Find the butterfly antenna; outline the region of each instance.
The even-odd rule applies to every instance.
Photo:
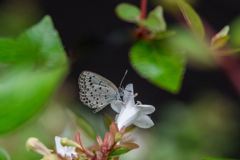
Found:
[[[122,79],[121,80],[119,87],[121,88],[123,82],[128,72],[128,70],[126,70]]]

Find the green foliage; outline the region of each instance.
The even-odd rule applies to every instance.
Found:
[[[92,125],[85,119],[79,115],[78,116],[76,121],[78,125],[91,139],[95,139],[97,135]]]
[[[139,41],[133,46],[130,52],[130,58],[132,65],[139,74],[154,84],[164,89],[173,93],[177,93],[179,91],[183,77],[185,69],[185,59],[182,55],[175,51],[170,49],[165,45],[158,42],[151,42]]]
[[[0,81],[0,110],[1,108],[0,117],[0,134],[10,131],[26,121],[39,111],[46,103],[53,94],[62,81],[66,73],[68,66],[66,55],[57,32],[54,28],[50,17],[46,16],[42,21],[25,32],[15,39],[0,39],[0,70],[1,74]]]
[[[73,114],[69,114],[76,123],[79,128],[81,129],[88,139],[88,140],[93,141],[91,140],[95,141],[96,139],[96,135],[103,136],[104,136],[104,134],[108,128],[109,126],[105,128],[104,123],[102,120],[104,119],[103,115],[99,114],[93,114],[92,110],[85,106],[77,104],[71,104],[74,110],[71,112],[69,113],[75,113]]]
[[[230,37],[231,37],[230,39],[231,43],[235,46],[238,46],[239,48],[240,44],[240,28],[239,30],[240,26],[240,18],[238,18],[232,22],[230,26],[231,26]]]
[[[117,6],[115,11],[116,11],[117,16],[121,19],[128,22],[137,23],[140,19],[140,11],[138,7],[131,4],[126,3],[122,3]]]
[[[151,11],[150,12],[147,17],[148,18],[140,19],[140,12],[139,8],[133,5],[125,3],[122,3],[116,7],[116,13],[120,19],[124,20],[125,21],[135,23],[138,27],[146,29],[150,32],[151,37],[154,39],[161,39],[166,38],[172,35],[172,31],[169,32],[165,29],[167,29],[167,27],[163,14],[163,8],[160,6],[158,6]]]
[[[170,30],[166,30],[168,31],[159,32],[154,35],[154,39],[156,40],[160,40],[169,38],[175,35],[176,33],[177,32]]]
[[[4,149],[0,147],[0,160],[10,160],[10,156],[9,155]]]
[[[143,25],[147,28],[152,32],[154,33],[158,33],[161,32],[166,31],[167,26],[163,16],[163,8],[161,6],[157,6],[156,8],[149,13],[148,17],[144,20],[143,21]]]
[[[197,13],[186,1],[182,0],[177,0],[176,2],[188,24],[194,33],[199,36],[199,38],[203,39],[205,36],[205,30],[202,22],[201,19]]]
[[[205,158],[201,160],[234,160],[234,159],[227,159],[227,158],[213,158],[213,157],[208,157],[208,158]],[[236,160],[236,159],[235,160]]]
[[[168,46],[178,51],[181,51],[187,57],[188,61],[188,63],[195,67],[202,68],[211,68],[215,66],[216,65],[214,61],[213,54],[211,51],[210,46],[209,48],[210,45],[206,43],[207,42],[201,40],[195,36],[190,32],[184,29],[180,28],[176,28],[175,27],[176,35],[171,38],[167,39]]]
[[[125,147],[119,147],[114,149],[110,152],[109,156],[110,158],[115,157],[117,157],[126,153],[130,151],[129,148]]]
[[[195,98],[194,102],[187,105],[181,102],[178,102],[171,105],[168,103],[160,113],[162,118],[158,125],[153,129],[157,132],[150,137],[151,141],[147,140],[149,146],[148,151],[154,150],[154,151],[158,150],[162,152],[154,152],[151,154],[146,153],[146,156],[139,159],[159,160],[163,159],[176,160],[186,160],[201,159],[209,155],[223,155],[223,153],[232,153],[235,147],[234,145],[238,135],[238,123],[234,113],[239,105],[219,94],[210,94],[207,92],[209,94],[203,93],[199,98]]]

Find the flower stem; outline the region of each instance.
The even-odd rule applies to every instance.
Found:
[[[140,17],[141,19],[145,19],[146,18],[147,8],[147,0],[141,0],[141,13]]]

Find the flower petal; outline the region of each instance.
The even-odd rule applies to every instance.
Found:
[[[138,117],[138,119],[134,122],[134,126],[135,125],[141,128],[149,128],[153,126],[154,124],[150,117],[146,115],[142,115]]]
[[[127,102],[131,96],[134,96],[133,85],[132,83],[131,83],[127,85],[124,90],[123,101],[123,102]]]
[[[120,101],[121,100],[117,100],[111,103],[111,107],[115,112],[120,113],[121,109],[123,109],[125,106],[124,102]]]
[[[116,120],[116,122],[118,126],[118,127],[120,131],[122,127],[127,127],[133,123],[136,119],[137,118],[139,113],[139,109],[134,105],[132,107],[132,105],[127,103],[126,107],[123,109],[121,111]],[[131,99],[128,100],[131,101]]]
[[[155,111],[155,107],[151,105],[145,105],[141,104],[136,106],[141,108],[140,111],[145,114],[150,114],[154,112]]]
[[[116,122],[119,116],[119,114],[116,114],[115,116],[115,120]]]
[[[63,146],[61,143],[62,138],[57,136],[55,136],[55,142],[56,150],[57,154],[63,157],[64,158],[68,158],[72,160],[73,159],[78,156],[77,155],[77,154],[75,150],[76,149],[75,147],[67,146]]]
[[[61,143],[61,137],[55,136],[55,143],[56,151],[59,155],[64,156],[65,156],[65,152],[64,154],[65,151],[64,148]]]

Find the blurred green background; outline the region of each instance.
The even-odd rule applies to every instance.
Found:
[[[184,45],[190,51],[197,51],[195,55],[191,55],[181,90],[178,94],[172,94],[153,85],[138,75],[130,65],[128,53],[133,40],[129,33],[133,25],[120,21],[113,12],[117,4],[124,1],[84,1],[72,0],[64,1],[50,0],[1,0],[0,5],[0,37],[18,37],[16,38],[0,38],[0,159],[25,160],[41,159],[39,155],[26,151],[25,144],[28,137],[37,137],[50,148],[54,148],[54,136],[58,135],[72,138],[75,131],[80,130],[83,134],[84,144],[91,145],[96,134],[102,135],[106,129],[103,122],[104,113],[115,116],[109,107],[98,114],[93,114],[91,110],[82,105],[78,97],[78,88],[77,79],[80,72],[84,70],[90,70],[100,74],[118,84],[125,70],[130,70],[124,83],[133,82],[135,91],[140,95],[136,98],[146,104],[152,104],[157,108],[152,117],[156,125],[152,128],[147,130],[134,129],[133,135],[140,148],[125,155],[122,159],[131,160],[203,160],[207,157],[225,157],[229,159],[240,159],[239,147],[240,115],[240,103],[239,94],[235,86],[223,70],[217,67],[209,58],[201,44],[193,41],[184,32],[178,31],[183,35],[176,37],[174,44]],[[229,23],[232,27],[231,33],[233,46],[239,45],[240,30],[239,15],[239,2],[235,0],[224,0],[220,2],[216,0],[192,0],[191,2],[208,26],[209,30],[219,30]],[[160,1],[166,11],[165,15],[168,25],[176,27],[176,22],[167,2]],[[149,9],[160,2],[155,0],[150,2]],[[49,17],[42,19],[47,14],[52,17],[53,25]],[[129,1],[138,5],[139,1]],[[38,24],[28,30],[33,24]],[[57,35],[54,26],[59,33]]]

